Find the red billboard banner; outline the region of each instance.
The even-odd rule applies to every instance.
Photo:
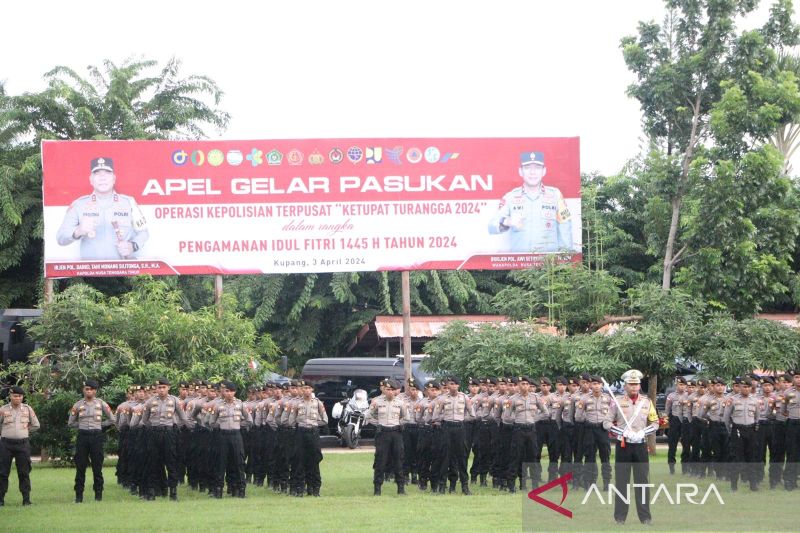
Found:
[[[45,237],[45,273],[46,277],[277,273],[436,269],[513,269],[537,266],[547,254],[562,254],[579,261],[581,245],[579,138],[405,138],[401,139],[329,139],[217,141],[43,141],[42,146]]]

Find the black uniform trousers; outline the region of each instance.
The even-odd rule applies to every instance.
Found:
[[[682,451],[681,450],[680,460],[682,468],[684,470],[691,460],[693,429],[692,425],[686,417],[681,420],[681,429],[680,440]]]
[[[402,434],[403,448],[402,459],[403,467],[402,469],[407,481],[410,474],[418,474],[419,470],[419,459],[417,451],[420,433],[419,427],[415,424],[407,424],[403,429]]]
[[[123,485],[128,483],[126,476],[128,457],[127,440],[129,429],[126,425],[126,427],[120,428],[118,432],[118,458],[115,470],[118,483]]]
[[[275,473],[277,481],[284,487],[289,481],[289,466],[294,451],[294,429],[286,426],[278,426],[276,438],[275,453]]]
[[[560,456],[559,475],[564,475],[571,471],[575,477],[573,461],[575,454],[574,450],[576,429],[574,423],[563,422],[559,431],[560,447]]]
[[[253,475],[255,468],[255,455],[254,450],[255,432],[253,428],[246,430],[242,430],[242,437],[245,453],[245,473],[248,479]]]
[[[601,472],[603,483],[608,484],[611,479],[610,450],[610,443],[607,430],[602,427],[602,424],[584,423],[583,435],[584,453],[584,462],[581,474],[581,478],[584,488],[587,488],[597,480],[597,470],[596,457],[599,453],[601,464]]]
[[[376,431],[375,440],[374,472],[373,483],[376,485],[381,485],[384,479],[385,473],[390,472],[394,474],[395,481],[399,485],[404,485],[405,483],[403,463],[404,459],[404,437],[409,429],[401,430],[400,426],[390,428],[378,427]]]
[[[513,486],[516,477],[520,477],[523,481],[527,477],[527,473],[523,471],[523,465],[534,461],[536,456],[537,446],[537,432],[534,424],[515,424],[512,429],[510,449],[511,460],[507,471],[505,477],[508,481],[509,487]]]
[[[129,483],[139,489],[140,494],[143,496],[147,478],[145,453],[146,449],[145,432],[144,428],[138,427],[129,429],[127,440],[128,458],[126,470]]]
[[[178,439],[178,429],[173,426],[158,426],[146,428],[147,442],[146,451],[147,473],[147,490],[164,489],[165,473],[166,468],[166,483],[169,488],[177,488],[179,474],[177,453]]]
[[[305,487],[309,492],[318,492],[321,487],[321,478],[319,465],[323,458],[320,443],[320,432],[319,427],[307,428],[298,427],[295,431],[296,453],[296,471],[292,471],[292,477],[295,481],[294,487],[297,492],[301,493]]]
[[[419,436],[417,446],[417,454],[419,458],[419,468],[418,472],[421,485],[432,479],[431,467],[433,458],[433,448],[432,444],[433,438],[433,428],[430,426],[424,426],[419,429]]]
[[[471,466],[470,473],[471,477],[482,476],[486,476],[489,472],[491,465],[491,449],[492,427],[497,425],[492,421],[487,422],[483,421],[478,421],[475,430],[473,452],[473,462]]]
[[[759,463],[756,469],[756,476],[759,483],[764,479],[767,456],[767,450],[772,457],[774,448],[774,420],[759,420],[756,430],[756,462]]]
[[[787,421],[775,420],[773,437],[774,439],[774,453],[770,453],[770,461],[769,474],[771,488],[782,482],[784,466],[786,458],[786,437]]]
[[[442,483],[447,476],[453,483],[457,478],[463,484],[468,483],[466,456],[466,450],[464,444],[464,427],[463,422],[451,422],[443,421],[441,424],[441,429],[443,445],[442,446],[443,456],[438,478]]]
[[[511,441],[513,433],[513,424],[500,423],[497,435],[496,444],[494,448],[495,452],[495,458],[497,474],[492,476],[497,477],[502,480],[509,480],[508,475],[509,469],[511,462]]]
[[[83,493],[85,482],[85,474],[87,466],[91,465],[93,476],[93,491],[98,492],[103,490],[104,482],[102,470],[104,457],[104,452],[103,448],[105,437],[102,430],[79,430],[77,436],[74,460],[75,460],[76,472],[74,488],[77,493]]]
[[[733,455],[733,462],[730,474],[731,489],[736,490],[738,487],[738,481],[740,477],[744,481],[749,482],[751,488],[755,490],[758,480],[756,472],[757,460],[757,447],[756,430],[755,425],[750,425],[746,426],[733,424],[731,429],[730,438],[730,445]]]
[[[629,490],[631,471],[633,471],[634,484],[643,485],[648,483],[649,471],[649,458],[646,442],[633,444],[626,442],[624,448],[619,441],[615,449],[615,488],[619,491],[615,495],[614,517],[616,521],[626,521],[629,505],[619,494],[626,495],[629,503],[631,497],[635,499],[638,517],[643,522],[651,520],[649,505],[650,498],[649,487],[637,486],[633,492]]]
[[[536,451],[536,456],[534,462],[534,483],[538,484],[541,480],[541,473],[542,469],[541,464],[542,449],[546,444],[548,452],[548,480],[554,480],[558,472],[559,450],[559,430],[557,424],[554,420],[543,420],[536,423],[537,442]]]
[[[440,426],[432,426],[431,443],[431,477],[432,489],[439,485],[444,483],[449,465],[448,460],[446,436],[444,429]]]
[[[793,490],[797,488],[798,478],[798,466],[800,463],[800,419],[787,419],[785,441],[786,459],[786,463],[783,475],[784,483],[784,487],[788,490]]]
[[[669,418],[669,427],[667,432],[668,442],[667,463],[673,466],[676,462],[676,455],[678,443],[680,442],[683,431],[683,424],[680,418],[676,416],[670,415]]]
[[[7,492],[8,488],[8,480],[11,469],[12,460],[16,462],[16,466],[19,490],[24,495],[30,493],[31,489],[30,477],[31,465],[30,444],[29,439],[14,439],[2,438],[0,441],[0,499],[2,499]]]
[[[586,430],[586,426],[585,422],[578,422],[576,421],[574,425],[574,449],[573,470],[574,474],[573,481],[573,485],[576,486],[580,485],[583,474],[584,444]]]
[[[216,461],[214,473],[214,485],[218,490],[222,490],[225,480],[226,473],[228,486],[230,488],[245,489],[245,453],[241,430],[217,430],[218,444],[218,452],[215,457]]]
[[[191,432],[189,428],[185,427],[181,427],[179,431],[179,440],[177,448],[178,476],[179,483],[183,483],[188,473],[187,460],[187,455],[191,438]]]
[[[715,473],[717,478],[725,478],[729,472],[727,467],[729,448],[729,438],[727,429],[723,422],[710,422],[708,429],[708,433],[711,455],[709,463],[711,468]]]

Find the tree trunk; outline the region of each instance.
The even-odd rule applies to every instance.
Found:
[[[664,263],[664,268],[662,280],[662,289],[666,291],[670,289],[671,285],[671,273],[675,262],[674,253],[674,249],[680,217],[680,211],[682,203],[682,198],[676,198],[672,200],[672,214],[668,238],[665,250]]]

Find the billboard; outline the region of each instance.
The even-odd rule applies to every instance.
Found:
[[[42,142],[45,260],[45,277],[213,274],[292,273],[428,269],[517,269],[538,265],[546,254],[562,253],[572,260],[580,260],[581,244],[579,138],[383,138],[219,141],[46,141]]]

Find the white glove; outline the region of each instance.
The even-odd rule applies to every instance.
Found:
[[[644,442],[645,439],[645,435],[644,430],[640,430],[640,431],[635,432],[635,438],[637,442]]]
[[[630,441],[634,441],[635,439],[636,432],[630,429],[627,429],[623,431],[623,436],[626,440]]]

